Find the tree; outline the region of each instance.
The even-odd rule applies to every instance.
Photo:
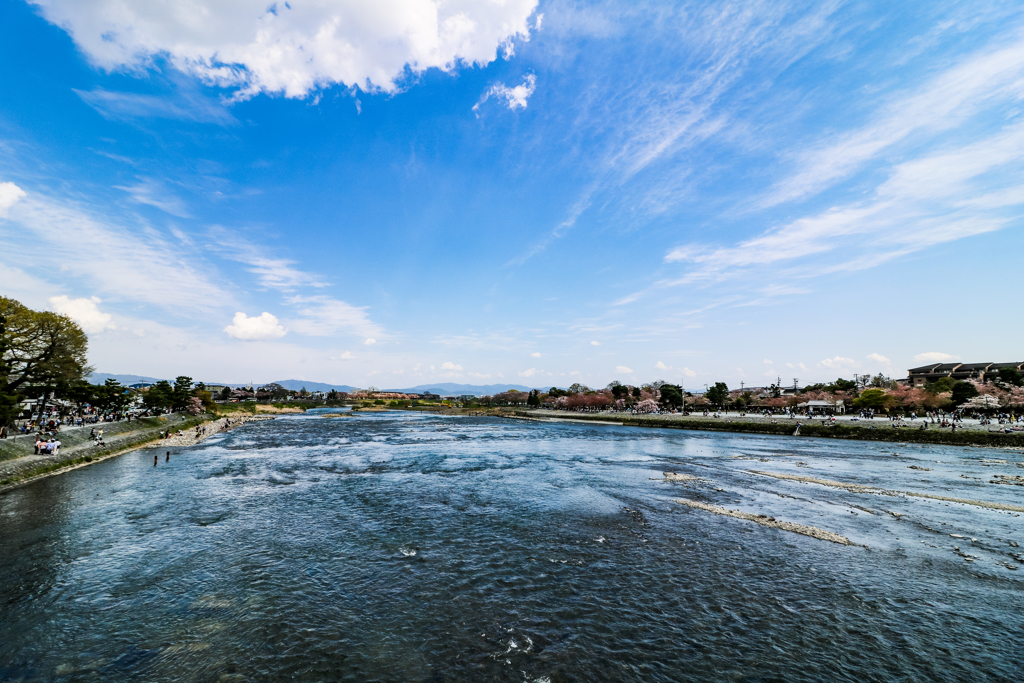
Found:
[[[229,400],[231,396],[231,391],[230,387],[225,386],[221,391],[219,395],[219,400],[225,401]]]
[[[897,399],[880,388],[874,388],[863,391],[858,398],[853,401],[854,408],[859,409],[867,409],[887,411],[897,404]]]
[[[632,390],[632,395],[634,399],[638,399],[638,400],[642,398],[642,391],[640,387],[633,387]]]
[[[661,404],[664,408],[671,409],[677,409],[682,407],[683,401],[682,389],[679,385],[665,384],[660,385],[660,396]]]
[[[1011,386],[1024,386],[1024,378],[1018,370],[1011,368],[1001,368],[998,374],[999,380]]]
[[[839,377],[830,387],[829,389],[833,394],[837,391],[852,391],[858,389],[858,382],[851,380],[847,380]]]
[[[947,393],[952,391],[956,381],[949,377],[943,377],[927,384],[926,383],[925,389],[927,392],[934,395],[943,393]]]
[[[589,387],[580,383],[574,383],[569,387],[568,392],[570,394],[578,394],[585,393],[590,391]]]
[[[51,387],[60,382],[70,383],[75,380],[83,380],[92,370],[86,363],[88,339],[84,332],[70,317],[50,312],[34,311],[11,299],[0,297],[0,317],[4,318],[2,347],[7,392],[16,391],[23,387]]]
[[[174,389],[167,380],[160,380],[146,391],[143,396],[143,401],[145,406],[150,409],[164,409],[173,406],[174,402]]]
[[[539,407],[541,403],[538,390],[535,389],[530,391],[527,401],[527,405],[537,407]]]
[[[717,382],[706,392],[706,397],[711,404],[721,406],[727,401],[729,393],[726,383],[722,382]]]
[[[175,380],[172,396],[173,398],[172,407],[177,411],[182,411],[188,408],[192,389],[192,378],[185,376],[178,376]]]
[[[952,399],[954,404],[959,406],[972,398],[978,396],[979,392],[973,383],[964,381],[957,381],[952,388]]]
[[[68,316],[44,311],[34,311],[11,299],[0,296],[0,318],[3,322],[0,334],[0,405],[0,418],[5,418],[4,426],[16,415],[15,403],[20,400],[22,392],[30,388],[40,389],[44,400],[38,408],[41,416],[51,393],[59,386],[66,386],[77,381],[83,381],[92,370],[86,363],[88,339],[82,328]]]

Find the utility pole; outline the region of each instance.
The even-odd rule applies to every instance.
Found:
[[[794,382],[793,389],[794,387],[794,392],[795,394],[798,390],[798,378],[794,378]]]

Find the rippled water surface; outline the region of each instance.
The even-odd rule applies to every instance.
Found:
[[[750,473],[784,473],[990,502],[1024,505],[1024,487],[989,483],[1024,473],[1020,452],[653,430],[380,412],[336,419],[309,414],[249,425],[152,464],[153,450],[133,453],[0,495],[0,681],[65,681],[1019,681],[1024,679],[1024,570],[1024,518],[1019,513],[928,499],[854,492]],[[844,546],[686,507],[680,497],[819,527],[850,538]],[[695,475],[699,481],[666,482],[663,471]]]

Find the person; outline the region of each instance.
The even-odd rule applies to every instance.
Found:
[[[37,434],[35,445],[35,449],[34,454],[38,455],[42,446],[44,442],[43,442],[40,434]]]
[[[165,462],[169,462],[170,451],[167,451],[166,453],[166,457]]]
[[[158,463],[158,455],[154,455],[154,464],[153,462],[154,467],[156,467]]]

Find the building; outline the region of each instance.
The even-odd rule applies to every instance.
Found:
[[[806,409],[812,415],[820,415],[845,414],[845,402],[842,400],[833,401],[819,400],[812,400],[797,404],[797,409]]]
[[[969,380],[984,381],[998,375],[1000,369],[1013,369],[1019,371],[1024,370],[1024,362],[1013,362],[995,363],[990,362],[986,363],[940,363],[923,366],[908,370],[908,376],[907,383],[914,387],[922,387],[929,383],[945,377],[949,377],[955,380]]]

